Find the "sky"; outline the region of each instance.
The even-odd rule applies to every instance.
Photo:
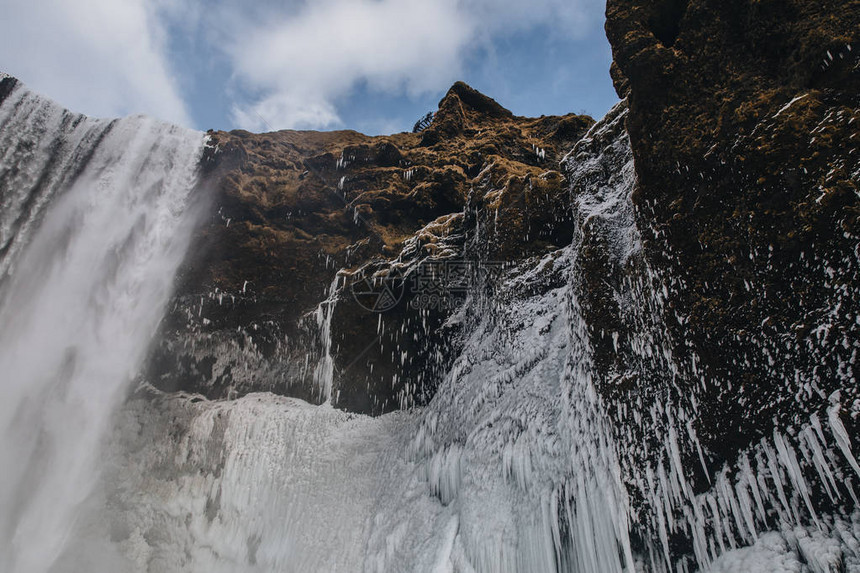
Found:
[[[417,119],[434,109],[452,83],[461,79],[519,115],[532,116],[585,112],[599,119],[617,100],[609,75],[611,52],[603,31],[605,0],[86,0],[0,0],[0,70],[20,78],[32,89],[52,98],[71,110],[105,118],[141,113],[197,129],[247,129],[255,132],[282,129],[352,129],[373,135],[410,130]]]

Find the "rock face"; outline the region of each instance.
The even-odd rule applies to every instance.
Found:
[[[558,161],[594,122],[586,116],[520,118],[463,83],[456,83],[441,102],[431,125],[422,132],[370,137],[349,131],[324,133],[287,131],[257,135],[242,131],[212,133],[205,162],[215,217],[199,234],[195,251],[184,270],[174,308],[166,320],[146,378],[161,389],[195,391],[214,398],[267,390],[316,402],[330,398],[336,406],[359,412],[380,413],[428,399],[449,357],[447,349],[456,340],[456,324],[444,325],[459,301],[443,283],[455,272],[462,279],[477,271],[479,260],[498,265],[569,244],[573,232],[565,177],[557,170]],[[390,284],[392,300],[378,299]],[[423,272],[426,288],[415,288]]]
[[[584,292],[584,306],[600,309],[590,318],[589,331],[601,380],[598,384],[623,443],[633,444],[623,465],[638,512],[633,544],[659,542],[667,568],[695,554],[698,567],[707,569],[720,552],[712,548],[749,544],[766,521],[802,527],[811,523],[827,532],[815,512],[832,512],[837,523],[852,511],[840,499],[853,499],[856,467],[853,455],[841,445],[826,456],[835,469],[819,469],[811,454],[821,443],[847,444],[859,434],[856,360],[860,346],[860,250],[860,167],[857,138],[860,115],[859,3],[663,1],[609,0],[606,27],[614,55],[612,74],[618,93],[628,100],[627,128],[637,176],[631,200],[644,259],[619,273],[625,280]],[[781,501],[754,511],[748,503],[762,488],[778,491]],[[611,301],[618,292],[639,298],[641,309],[632,312]],[[841,493],[815,476],[832,471],[847,488]],[[612,270],[595,259],[594,274]]]
[[[718,462],[733,458],[739,450],[772,433],[775,427],[824,411],[833,392],[842,389],[842,399],[856,400],[856,386],[845,397],[844,380],[852,379],[860,334],[856,289],[860,276],[857,246],[860,235],[860,161],[858,129],[860,122],[860,2],[663,0],[659,2],[609,0],[606,28],[614,52],[613,76],[618,93],[628,97],[630,113],[627,122],[638,178],[633,200],[651,266],[667,280],[666,317],[676,355],[693,367],[686,375],[691,386],[706,381],[699,395],[702,410],[699,436]],[[800,402],[786,398],[795,391],[804,397]]]

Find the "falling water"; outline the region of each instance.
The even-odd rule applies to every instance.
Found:
[[[339,292],[339,284],[341,280],[341,274],[337,273],[327,292],[327,299],[318,305],[313,314],[319,334],[322,350],[319,360],[315,368],[313,376],[320,398],[326,403],[331,403],[334,375],[334,360],[332,354],[332,336],[331,332],[332,322]]]
[[[98,480],[100,448],[113,416],[139,366],[161,318],[175,272],[185,252],[193,225],[190,193],[196,182],[196,168],[204,143],[202,135],[139,116],[115,121],[95,120],[67,112],[55,104],[16,85],[0,105],[0,321],[0,384],[0,568],[5,572],[39,573],[48,570],[62,550],[82,504]]]

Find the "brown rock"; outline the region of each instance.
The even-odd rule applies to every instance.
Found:
[[[205,158],[215,215],[198,235],[193,257],[182,273],[178,304],[166,323],[164,341],[155,351],[150,377],[160,388],[199,391],[214,398],[265,389],[314,401],[321,399],[313,379],[314,367],[323,350],[315,320],[309,315],[325,298],[338,270],[383,269],[421,260],[465,256],[467,237],[479,226],[485,230],[470,256],[506,260],[527,256],[570,241],[572,234],[564,176],[556,169],[560,158],[594,122],[591,118],[573,115],[532,119],[519,117],[465,84],[457,82],[443,98],[431,125],[423,132],[370,137],[354,132],[277,132],[257,135],[242,131],[210,133],[212,147]],[[445,344],[449,334],[437,331],[453,309],[441,309],[422,317],[402,305],[383,315],[386,331],[378,337],[379,316],[356,304],[342,283],[341,299],[335,307],[332,333],[336,376],[335,403],[361,412],[380,412],[400,407],[405,382],[418,402],[431,397],[438,372],[425,354]],[[418,321],[427,325],[421,345],[402,340],[401,325]],[[308,351],[315,357],[306,364]]]

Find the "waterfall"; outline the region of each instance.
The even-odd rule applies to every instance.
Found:
[[[0,571],[38,573],[49,570],[62,552],[83,503],[97,485],[103,444],[115,413],[143,359],[170,295],[174,276],[188,246],[194,222],[191,195],[204,142],[202,134],[141,117],[110,121],[91,119],[70,112],[16,84],[0,104],[0,385]],[[15,80],[0,78],[7,87]]]
[[[331,403],[334,377],[334,360],[332,354],[331,324],[337,302],[339,290],[338,286],[342,275],[338,273],[327,291],[327,299],[320,303],[313,314],[319,333],[322,350],[322,354],[317,365],[314,370],[313,378],[317,388],[318,394],[325,403]]]

